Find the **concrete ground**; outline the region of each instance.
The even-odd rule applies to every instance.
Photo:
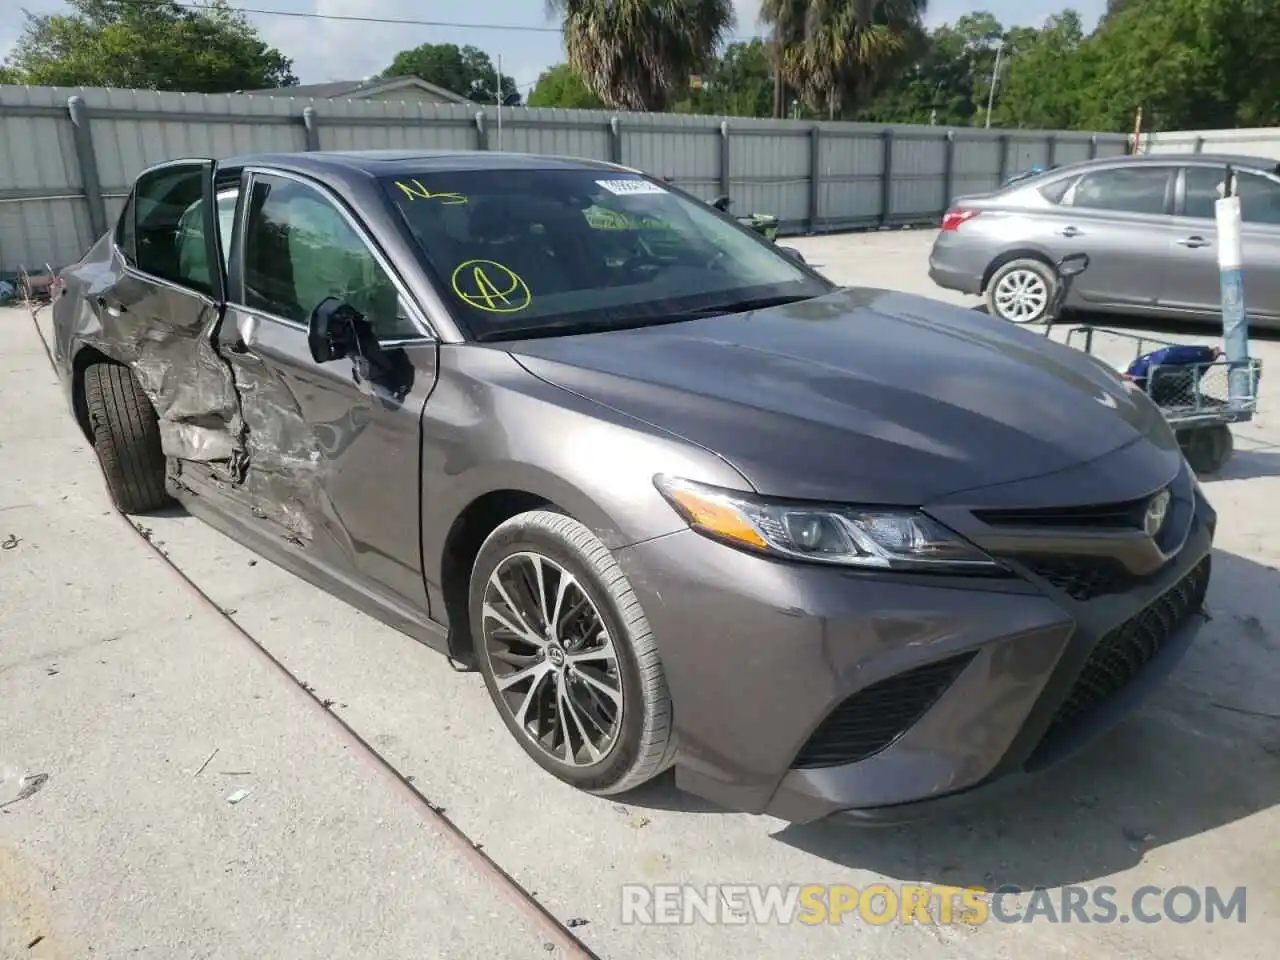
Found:
[[[1270,958],[1280,922],[1280,811],[1280,512],[1280,422],[1264,414],[1236,432],[1238,454],[1222,477],[1205,485],[1221,516],[1209,623],[1186,661],[1147,707],[1099,745],[998,806],[959,818],[890,831],[804,826],[714,810],[661,781],[621,800],[599,800],[564,787],[528,760],[494,714],[478,675],[457,673],[439,656],[291,576],[181,513],[127,522],[111,512],[93,456],[64,410],[37,336],[23,313],[0,311],[0,596],[0,805],[23,793],[17,777],[46,774],[36,793],[0,808],[0,957],[305,957],[542,956],[575,949],[520,904],[518,885],[600,958],[635,958],[919,957]],[[995,886],[1113,885],[1121,904],[1142,885],[1247,888],[1247,923],[937,926],[894,924],[639,927],[621,923],[621,883],[827,883],[863,886],[878,882]],[[787,240],[837,281],[888,286],[952,300],[924,277],[930,231]],[[400,784],[373,772],[336,720],[350,727],[511,878],[461,854],[448,829]],[[319,710],[236,627],[330,706]],[[1256,353],[1280,366],[1280,344],[1262,341]],[[206,604],[153,546],[226,612]],[[234,806],[226,798],[241,785],[253,791]]]

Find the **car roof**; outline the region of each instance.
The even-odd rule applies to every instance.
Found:
[[[480,150],[459,151],[403,150],[364,150],[360,151],[323,151],[250,154],[219,161],[219,167],[265,166],[315,175],[360,173],[373,177],[395,176],[431,172],[454,172],[484,170],[576,169],[585,171],[598,170],[624,171],[629,168],[592,159]]]
[[[1280,175],[1280,162],[1271,158],[1243,155],[1207,153],[1159,153],[1099,158],[1062,165],[1046,172],[1057,174],[1099,167],[1131,164],[1226,165]]]

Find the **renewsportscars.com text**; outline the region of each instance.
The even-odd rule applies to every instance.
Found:
[[[1246,888],[1142,886],[1127,894],[1112,886],[1019,889],[1007,885],[989,891],[984,888],[879,883],[860,888],[847,885],[623,885],[622,890],[622,923],[642,925],[723,924],[833,924],[853,922],[881,925],[894,923],[940,925],[1025,924],[1029,923],[1124,924],[1246,922]]]

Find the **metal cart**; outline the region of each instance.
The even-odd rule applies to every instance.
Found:
[[[1152,364],[1146,372],[1145,391],[1169,422],[1188,461],[1198,475],[1218,473],[1233,455],[1233,440],[1230,425],[1251,421],[1256,410],[1262,363],[1258,358],[1235,361],[1221,359],[1205,363]],[[1129,354],[1129,362],[1156,350],[1178,344],[1122,331],[1084,325],[1069,328],[1065,343],[1114,364],[1117,357]]]
[[[1168,420],[1188,461],[1196,474],[1209,475],[1219,472],[1231,458],[1234,447],[1230,424],[1251,421],[1256,410],[1262,360],[1252,358],[1245,360],[1220,359],[1202,363],[1152,364],[1147,368],[1145,391]],[[1089,325],[1080,325],[1068,328],[1065,344],[1076,347],[1123,371],[1137,359],[1158,349],[1183,345],[1142,335]],[[1059,281],[1047,312],[1044,335],[1049,338],[1062,312],[1073,280],[1089,268],[1089,255],[1079,252],[1065,257],[1056,264]]]

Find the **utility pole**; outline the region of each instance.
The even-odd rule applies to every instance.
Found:
[[[500,53],[497,57],[496,68],[497,75],[496,86],[497,118],[497,147],[498,151],[502,151],[502,109],[504,97],[502,79],[502,61]]]
[[[996,88],[998,81],[1001,64],[1004,42],[1002,39],[997,48],[997,54],[993,70],[986,113],[985,127],[989,130],[991,123],[991,118]]]

